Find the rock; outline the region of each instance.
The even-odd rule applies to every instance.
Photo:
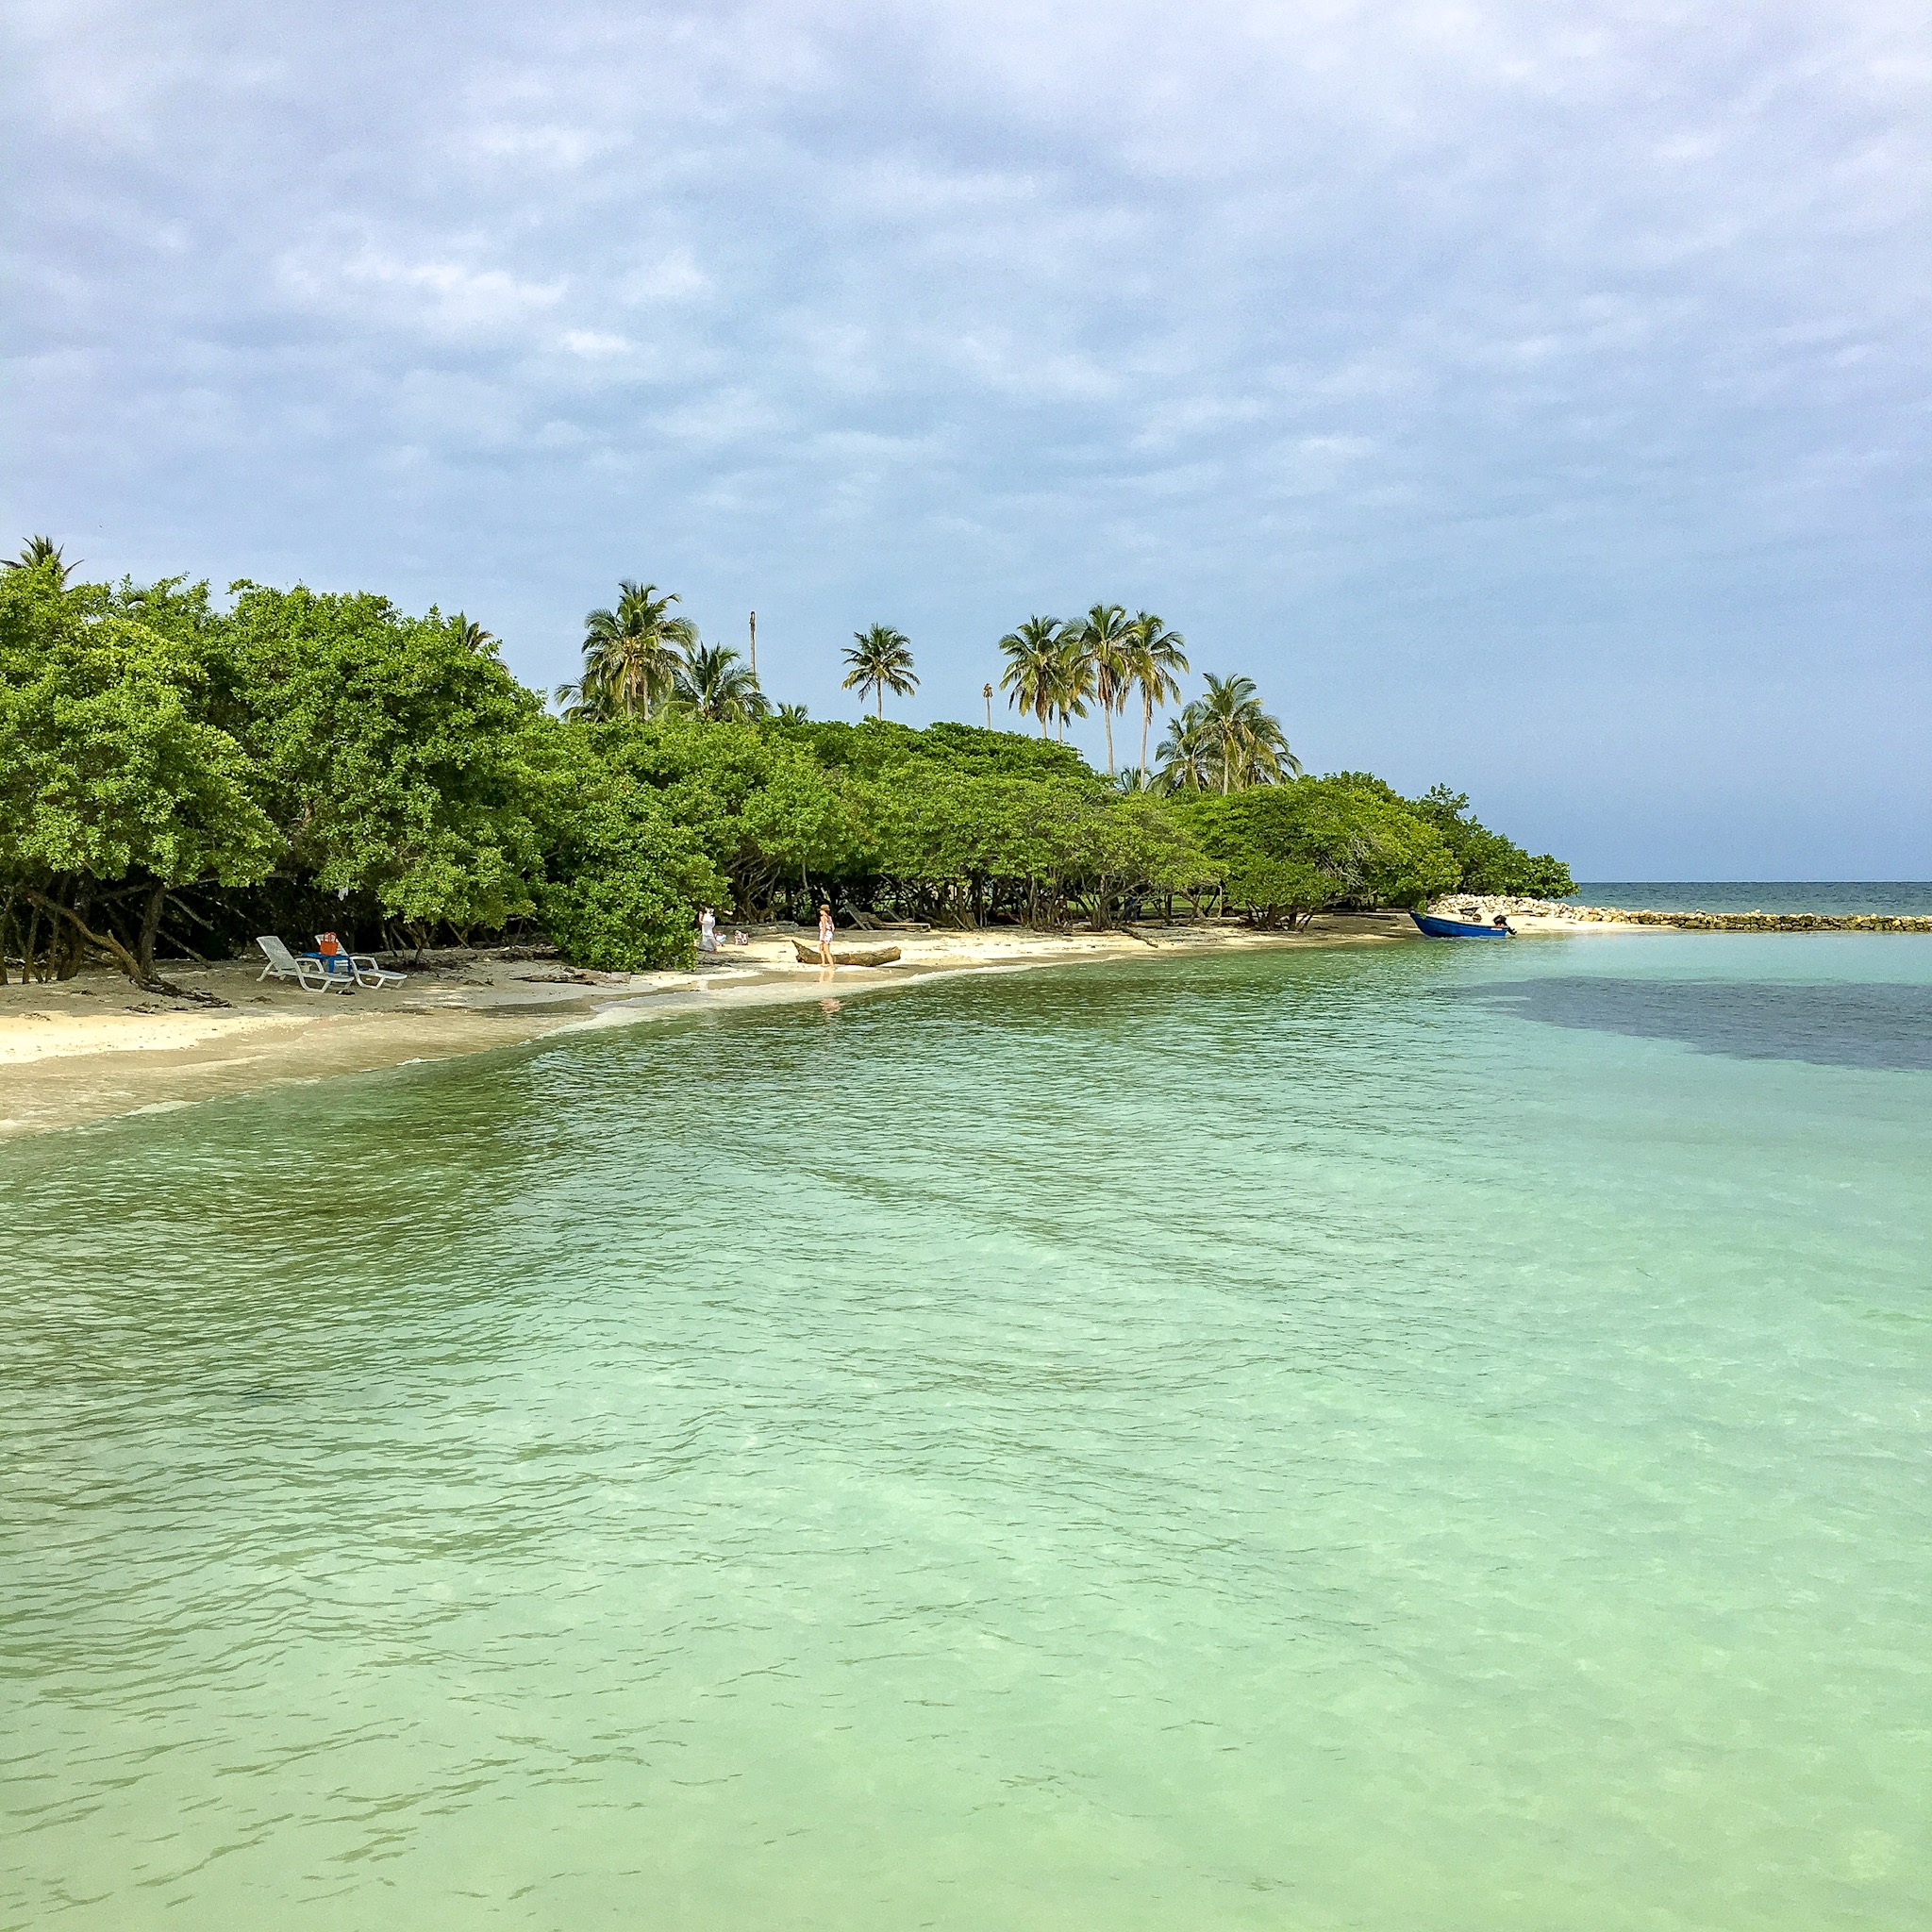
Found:
[[[1763,932],[1866,931],[1932,933],[1932,916],[1771,914],[1759,911],[1725,914],[1696,910],[1677,911],[1577,907],[1561,902],[1509,896],[1461,895],[1447,896],[1433,903],[1429,909],[1443,916],[1488,924],[1498,911],[1514,916],[1666,926],[1690,931],[1741,931]]]

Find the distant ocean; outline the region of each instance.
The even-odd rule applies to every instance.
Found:
[[[1626,909],[1693,910],[1719,912],[1813,913],[1823,915],[1885,914],[1932,916],[1932,881],[1610,881],[1580,883],[1570,903]]]

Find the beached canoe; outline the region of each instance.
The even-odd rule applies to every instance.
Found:
[[[864,949],[833,950],[833,964],[840,966],[878,967],[899,961],[902,951],[897,945]],[[803,964],[815,965],[822,964],[817,946],[795,939],[793,942],[798,961]]]
[[[1410,917],[1424,935],[1433,939],[1491,939],[1514,937],[1507,927],[1456,921],[1412,911]]]

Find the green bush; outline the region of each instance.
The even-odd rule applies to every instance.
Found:
[[[1231,900],[1264,925],[1332,906],[1417,906],[1456,882],[1457,867],[1439,833],[1387,787],[1361,774],[1344,774],[1255,788],[1223,796],[1200,795],[1179,804],[1178,813],[1216,870],[1215,881]]]
[[[1423,797],[1412,802],[1412,808],[1435,827],[1457,864],[1457,874],[1452,889],[1486,895],[1516,895],[1551,898],[1568,897],[1576,891],[1567,865],[1548,855],[1533,857],[1512,841],[1482,825],[1470,812],[1468,797],[1440,783]]]

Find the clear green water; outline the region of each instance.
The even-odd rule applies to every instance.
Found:
[[[1634,937],[1308,953],[1002,978],[591,1037],[525,1053],[273,1094],[0,1149],[6,1336],[0,1505],[0,1924],[70,1928],[654,1927],[1915,1927],[1932,1923],[1932,946],[1911,939]]]

